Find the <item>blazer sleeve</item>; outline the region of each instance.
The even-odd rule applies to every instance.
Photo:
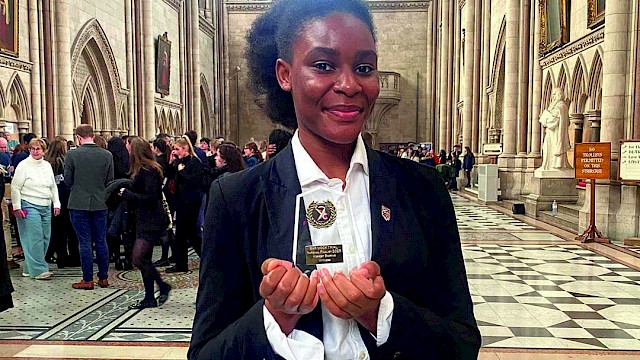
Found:
[[[68,188],[70,189],[72,188],[74,179],[73,180],[74,168],[74,158],[73,154],[70,153],[69,152],[65,158],[64,169],[64,181]],[[76,151],[78,150],[73,150]]]
[[[422,270],[424,278],[431,277],[425,284],[416,284],[416,286],[430,286],[433,306],[429,308],[420,306],[403,296],[392,292],[394,308],[389,341],[380,347],[398,358],[422,359],[427,355],[434,359],[476,359],[481,345],[481,337],[473,313],[473,306],[469,292],[453,204],[442,181],[431,181],[434,185],[434,198],[430,197],[431,204],[436,204],[442,213],[433,229],[433,244],[429,246],[428,267]],[[405,357],[396,356],[399,352]]]
[[[242,233],[240,226],[232,217],[220,183],[217,181],[211,185],[208,208],[205,215],[199,284],[191,343],[188,355],[188,359],[276,359],[275,354],[269,345],[264,327],[263,312],[264,300],[256,301],[253,294],[253,287],[244,257]]]

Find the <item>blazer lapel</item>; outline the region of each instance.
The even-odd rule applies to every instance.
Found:
[[[372,260],[377,262],[381,267],[387,262],[389,254],[392,254],[393,240],[394,219],[399,215],[399,209],[396,197],[396,179],[388,173],[379,154],[375,151],[367,147],[367,152],[369,167],[370,195],[371,222],[372,232]]]
[[[291,144],[285,148],[273,159],[269,171],[261,178],[269,220],[269,233],[266,239],[260,239],[264,244],[267,256],[292,261],[293,239],[295,216],[296,196],[301,193],[301,189],[297,175]]]

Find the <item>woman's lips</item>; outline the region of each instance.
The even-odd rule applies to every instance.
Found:
[[[329,113],[341,119],[350,120],[360,115],[362,108],[357,106],[347,105],[342,105],[338,106],[329,107],[327,110]]]

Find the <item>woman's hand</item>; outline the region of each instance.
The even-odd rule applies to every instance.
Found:
[[[371,260],[362,264],[359,268],[355,268],[350,272],[348,278],[343,272],[336,272],[332,277],[325,268],[320,271],[320,283],[318,287],[319,297],[327,309],[335,316],[344,319],[354,319],[374,335],[377,331],[377,318],[381,299],[386,295],[386,288],[380,272],[380,266]]]
[[[60,208],[54,208],[53,210],[53,214],[54,216],[58,216],[60,213]]]
[[[287,335],[291,333],[300,317],[304,314],[310,313],[317,305],[319,298],[318,299],[317,287],[319,280],[317,272],[312,273],[310,278],[304,274],[290,262],[271,258],[263,262],[261,269],[264,276],[259,289],[260,294],[265,300],[265,305],[278,323],[282,331]]]
[[[21,209],[17,209],[13,211],[14,216],[17,218],[22,218],[22,219],[26,218],[26,211],[24,211]]]

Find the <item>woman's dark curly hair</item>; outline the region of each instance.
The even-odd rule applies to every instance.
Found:
[[[291,129],[297,129],[297,122],[291,93],[281,89],[278,82],[275,71],[276,61],[280,58],[291,63],[293,55],[291,52],[293,43],[298,35],[302,26],[312,20],[326,17],[331,14],[338,12],[352,15],[362,21],[370,30],[375,42],[375,31],[371,14],[365,0],[280,0],[275,2],[270,9],[255,20],[247,36],[248,45],[245,51],[245,58],[247,62],[249,71],[249,87],[255,96],[266,96],[264,111],[273,122]]]

